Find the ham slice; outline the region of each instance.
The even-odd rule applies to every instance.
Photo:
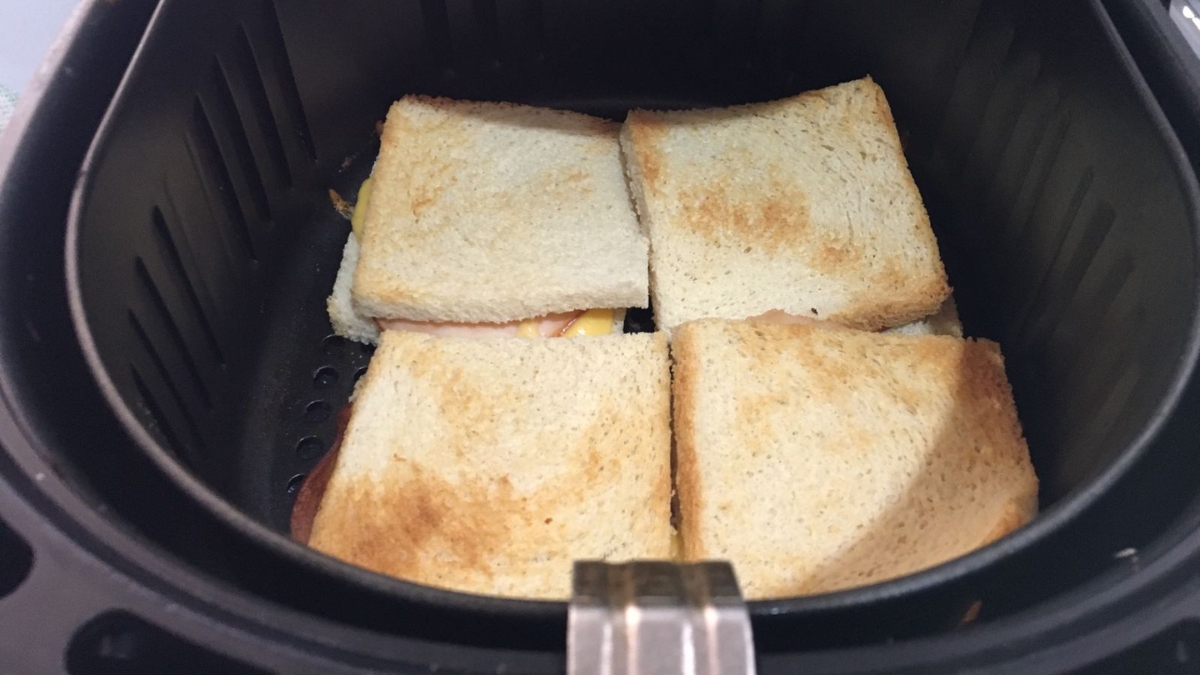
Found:
[[[747,320],[767,323],[785,325],[814,325],[826,323],[821,320],[805,316],[801,316],[790,314],[784,311],[775,309],[750,318]]]

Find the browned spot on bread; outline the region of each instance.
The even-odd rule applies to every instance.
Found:
[[[699,368],[704,386],[692,382],[696,441],[708,497],[692,533],[699,531],[710,554],[733,557],[748,596],[759,598],[829,591],[883,580],[932,566],[999,538],[1031,519],[1036,509],[1036,485],[997,348],[993,343],[938,336],[879,335],[806,326],[776,326],[711,320],[685,324],[676,333],[684,338],[684,349],[675,351],[677,364],[686,359],[681,372]],[[761,476],[782,473],[799,478],[810,470],[821,477],[798,490]],[[775,523],[773,509],[788,502],[802,523]],[[808,349],[760,349],[768,343],[807,342]],[[820,390],[848,367],[854,376],[836,383],[837,393]],[[773,538],[759,528],[787,528],[788,536]]]
[[[425,212],[440,201],[447,190],[453,188],[457,183],[457,177],[463,167],[463,162],[451,155],[454,146],[466,144],[466,140],[461,134],[457,142],[431,148],[413,149],[409,152],[417,153],[420,159],[410,163],[407,185],[409,193],[410,207],[419,224]]]
[[[328,494],[320,509],[338,513],[338,527],[324,531],[317,546],[323,550],[336,550],[340,558],[374,571],[409,579],[428,579],[427,567],[452,562],[455,566],[486,577],[491,577],[491,552],[508,540],[514,520],[528,516],[526,499],[514,495],[511,484],[505,478],[490,484],[480,481],[450,482],[402,459],[383,468],[376,476],[341,485],[341,489]]]
[[[787,415],[788,407],[797,404],[797,391],[781,389],[763,394],[744,395],[737,403],[735,421],[730,433],[737,433],[743,437],[742,442],[751,457],[757,458],[769,455],[778,448],[774,430],[776,417],[781,414]],[[741,434],[742,429],[748,433]]]
[[[732,330],[739,335],[738,351],[747,359],[747,367],[757,370],[775,371],[791,363],[802,363],[812,372],[816,373],[811,389],[812,396],[830,397],[846,395],[844,384],[861,372],[861,366],[849,367],[844,358],[836,358],[836,353],[843,348],[836,335],[824,342],[799,340],[782,340],[778,338],[790,335],[801,335],[813,330],[835,334],[844,330],[837,326],[822,324],[746,324],[732,324]],[[827,358],[833,352],[835,358]]]
[[[695,407],[698,363],[700,356],[689,326],[685,325],[680,328],[672,347],[675,354],[675,372],[672,385],[674,403],[673,414],[676,457],[676,492],[680,505],[680,514],[678,531],[680,558],[685,561],[704,560],[705,553],[699,530],[699,519],[703,506],[703,489],[696,451]]]
[[[661,190],[662,172],[664,163],[661,149],[659,145],[666,136],[666,126],[662,121],[633,110],[629,115],[629,132],[642,178],[650,189],[657,192]]]
[[[890,256],[884,260],[879,272],[875,277],[874,283],[881,288],[891,290],[903,288],[907,281],[909,276],[905,271],[902,264],[894,257]]]
[[[978,546],[983,547],[996,541],[1013,532],[1032,520],[1036,510],[1036,502],[1034,498],[1034,508],[1030,509],[1025,504],[1009,504],[1001,514],[992,530],[988,532]]]
[[[864,256],[864,247],[858,243],[831,239],[827,237],[824,241],[817,242],[809,258],[809,264],[814,270],[826,274],[835,274],[852,266],[857,268]]]
[[[959,368],[961,395],[972,400],[1006,401],[1012,399],[1011,386],[1004,375],[1003,360],[998,345],[991,340],[966,340],[967,347],[960,356]],[[1002,448],[1004,439],[1024,435],[1014,407],[1008,406],[997,406],[990,408],[978,407],[970,409],[963,423],[988,430],[989,434],[983,440]],[[1012,461],[1024,461],[1020,455],[1013,455],[1007,458]],[[1036,509],[1036,502],[1028,509],[1031,515]]]
[[[586,465],[584,471],[585,481],[589,483],[595,483],[601,480],[607,474],[609,476],[616,475],[619,471],[619,463],[615,457],[611,465],[606,460],[598,451],[593,448],[587,452]]]
[[[412,367],[412,372],[415,377],[427,383],[431,394],[437,399],[442,408],[456,412],[455,424],[447,431],[446,448],[461,457],[471,457],[474,453],[486,451],[487,447],[496,443],[501,432],[499,425],[511,406],[506,406],[502,396],[497,396],[494,391],[484,392],[479,386],[477,377],[462,369],[444,364],[435,355],[425,360],[416,362]],[[430,351],[439,349],[435,340],[429,340]],[[508,397],[516,397],[516,392],[502,392]]]
[[[415,218],[419,221],[424,212],[439,202],[445,192],[457,183],[457,176],[463,170],[464,160],[457,155],[461,149],[469,145],[477,134],[462,119],[440,118],[435,121],[408,118],[404,115],[391,115],[382,143],[389,145],[392,152],[403,152],[410,157],[404,164],[409,170],[403,181],[408,192],[409,204]]]
[[[573,436],[573,443],[563,449],[568,456],[581,458],[582,462],[579,472],[584,478],[582,485],[577,484],[567,488],[567,493],[581,489],[594,489],[602,491],[609,486],[619,486],[623,468],[624,454],[622,448],[630,427],[636,423],[628,410],[623,410],[618,402],[605,402],[594,415],[594,422]],[[670,494],[670,471],[663,471],[652,491],[657,495],[662,495],[661,503],[666,504]],[[650,434],[652,438],[666,437],[669,433],[667,419],[655,419],[655,427]]]
[[[878,294],[868,299],[861,299],[849,302],[840,310],[830,314],[826,319],[857,329],[872,331],[893,327],[921,319],[935,312],[952,292],[946,280],[944,271],[939,260],[937,264],[938,273],[922,288],[910,289],[902,296],[898,295]]]
[[[809,223],[808,198],[802,190],[779,181],[771,181],[770,185],[761,187],[761,194],[754,200],[745,200],[734,195],[746,191],[745,186],[733,187],[720,181],[682,190],[679,196],[682,223],[692,231],[718,245],[741,246],[751,250],[759,249],[768,253],[775,253],[782,249],[802,246]]]
[[[665,556],[669,547],[668,382],[665,338],[657,337],[656,358],[647,350],[635,356],[660,369],[653,383],[646,380],[644,367],[635,370],[639,391],[652,384],[654,397],[640,396],[643,405],[633,406],[618,392],[577,396],[570,376],[549,390],[512,375],[530,370],[528,355],[550,341],[501,340],[492,345],[391,331],[384,334],[371,368],[360,385],[356,406],[364,414],[350,423],[346,447],[315,521],[311,546],[352,563],[411,581],[466,591],[546,597],[567,594],[571,560],[576,557]],[[553,363],[575,362],[577,350],[550,349],[547,357]],[[615,524],[626,531],[609,533]],[[616,387],[616,378],[601,385]]]
[[[566,200],[581,194],[589,194],[593,193],[594,180],[592,175],[586,171],[576,170],[565,173],[551,170],[539,172],[536,176],[531,178],[526,188],[533,193],[541,195],[548,200]],[[489,198],[481,199],[481,207],[488,208]],[[496,204],[497,209],[502,205]]]
[[[453,183],[454,179],[447,164],[441,164],[442,171],[448,174],[443,180],[430,180],[414,181],[410,194],[410,204],[414,217],[419,221],[426,211],[440,200],[448,185]]]

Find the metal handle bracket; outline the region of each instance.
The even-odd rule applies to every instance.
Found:
[[[568,675],[755,675],[755,659],[750,622],[731,564],[724,562],[681,564],[648,561],[612,564],[596,561],[577,561],[574,568],[573,593],[568,620]]]

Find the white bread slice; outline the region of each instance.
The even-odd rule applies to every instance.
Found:
[[[351,287],[359,255],[359,247],[356,238],[352,231],[343,250],[343,255],[333,290],[327,301],[327,311],[335,334],[348,339],[365,344],[378,344],[380,330],[374,319],[363,316],[356,311],[353,305],[351,295]],[[616,308],[613,314],[613,334],[623,333],[626,308]]]
[[[944,335],[963,338],[963,329],[953,296],[947,298],[938,311],[924,319],[890,329],[884,332],[894,334],[919,335]]]
[[[441,338],[387,330],[357,393],[353,412],[335,468],[315,518],[309,545],[348,562],[418,583],[476,593],[533,598],[569,597],[573,559],[669,558],[671,544],[670,497],[669,359],[664,335],[648,334],[555,340]]]
[[[327,301],[327,311],[335,334],[354,341],[366,344],[376,344],[379,338],[379,329],[374,321],[357,313],[352,305],[351,290],[355,270],[359,256],[359,247],[356,236],[351,231],[343,250],[343,255],[332,292]]]
[[[1032,519],[1037,506],[1037,481],[1016,413],[997,344],[939,336],[890,335],[818,326],[788,326],[710,320],[683,324],[675,334],[675,429],[683,554],[686,560],[732,559],[747,597],[766,598],[821,593],[882,581],[934,566],[992,542]]]
[[[352,288],[356,309],[365,316],[414,320],[499,323],[578,309],[648,306],[648,242],[640,229],[625,184],[618,140],[619,125],[581,114],[502,103],[481,103],[407,96],[391,107],[383,132],[381,150],[374,169],[372,193],[365,216],[362,252]]]
[[[899,326],[935,312],[950,290],[925,208],[907,166],[883,90],[867,78],[777,101],[718,109],[666,112],[630,111],[621,138],[632,196],[651,239],[651,289],[658,327],[670,331],[683,322],[703,318],[746,319],[774,309],[869,330]]]

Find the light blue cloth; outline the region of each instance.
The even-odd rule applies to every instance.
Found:
[[[55,38],[80,0],[0,0],[0,130],[7,126],[11,118],[17,97],[21,92],[25,91]]]
[[[6,87],[0,84],[0,133],[4,130],[12,116],[17,100],[17,94]]]

